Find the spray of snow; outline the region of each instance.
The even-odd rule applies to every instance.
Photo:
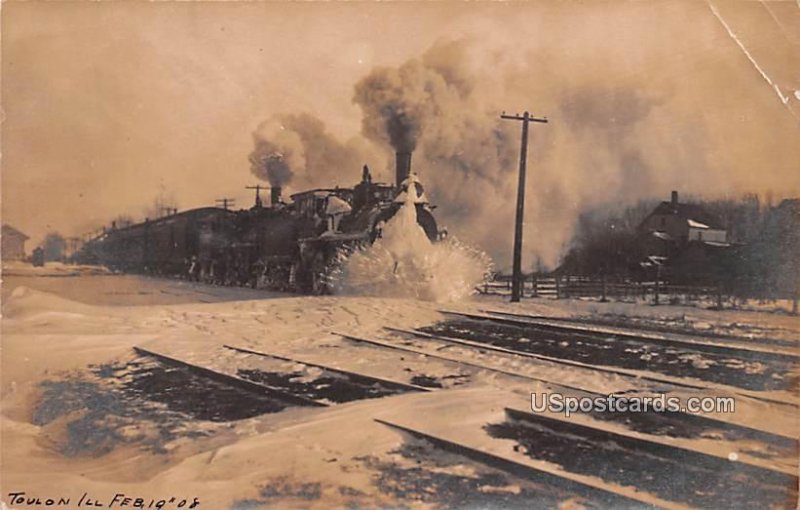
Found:
[[[381,237],[371,245],[341,256],[340,262],[330,275],[330,282],[335,293],[410,298],[439,302],[450,302],[462,299],[474,293],[476,288],[484,282],[491,269],[491,261],[485,253],[463,244],[452,238],[432,243],[418,223],[415,203],[417,199],[416,187],[409,184],[403,203],[398,211],[383,227]]]
[[[715,6],[709,1],[708,4],[713,14],[726,30],[728,34],[742,51],[754,67],[760,74],[765,81],[774,89],[782,104],[784,104],[792,115],[796,117],[795,113],[788,105],[789,97],[784,95],[778,86],[767,74],[747,49],[721,15]]]

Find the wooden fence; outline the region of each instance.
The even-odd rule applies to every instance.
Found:
[[[718,287],[677,285],[671,285],[664,281],[613,280],[597,277],[566,275],[534,275],[525,275],[523,282],[522,291],[523,297],[537,297],[557,299],[595,297],[602,300],[613,299],[631,300],[636,299],[652,300],[656,305],[661,302],[668,303],[678,297],[687,300],[714,299],[721,307],[724,296]],[[511,295],[511,275],[498,274],[493,280],[486,283],[477,290],[482,294]]]
[[[711,301],[721,310],[730,299],[764,299],[764,296],[752,296],[730,295],[720,287],[693,285],[673,285],[666,281],[638,281],[630,279],[616,279],[571,275],[534,274],[523,276],[522,297],[529,298],[535,297],[556,299],[577,298],[597,298],[602,301],[613,299],[626,301],[645,300],[657,305],[684,302]],[[512,283],[511,275],[498,274],[491,280],[476,289],[482,294],[510,296]],[[798,295],[780,297],[792,300],[792,314],[798,315]]]

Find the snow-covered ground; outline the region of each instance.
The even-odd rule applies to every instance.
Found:
[[[381,409],[394,408],[401,401],[418,395],[382,400],[361,401],[320,411],[300,409],[215,427],[213,435],[188,442],[184,437],[167,445],[166,453],[147,452],[139,444],[123,445],[97,459],[91,455],[64,456],[58,449],[68,417],[43,427],[31,424],[31,417],[41,397],[40,382],[83,372],[87,367],[131,358],[131,348],[156,342],[185,345],[188,352],[225,342],[242,345],[260,345],[273,352],[288,352],[291,346],[313,353],[330,340],[330,331],[336,329],[369,335],[383,325],[410,326],[428,323],[439,318],[432,303],[350,297],[301,297],[260,292],[121,275],[54,278],[35,276],[10,276],[6,273],[3,286],[2,359],[2,490],[6,503],[8,492],[22,491],[44,497],[73,496],[73,502],[85,492],[109,502],[117,491],[142,498],[199,497],[203,508],[229,508],[238,500],[258,500],[263,487],[282,484],[286,506],[294,498],[316,508],[332,508],[354,499],[392,502],[373,487],[367,469],[353,458],[380,455],[401,445],[400,436],[370,418]],[[308,486],[321,487],[322,495],[308,501],[292,492]]]
[[[106,273],[94,269],[55,266],[33,269],[17,267],[5,272],[2,290],[2,474],[2,496],[7,504],[10,491],[45,497],[71,497],[74,503],[84,494],[107,503],[119,492],[145,501],[177,498],[163,508],[174,508],[181,499],[199,498],[202,508],[274,508],[433,507],[455,501],[422,494],[435,489],[410,482],[421,475],[415,459],[403,454],[408,445],[402,434],[373,420],[385,418],[406,423],[425,423],[434,430],[464,434],[459,427],[500,421],[503,407],[527,408],[531,391],[547,391],[549,384],[518,380],[432,358],[349,342],[335,333],[382,339],[385,326],[407,329],[428,325],[443,319],[442,308],[474,312],[490,309],[553,317],[580,317],[612,314],[689,330],[731,331],[730,324],[737,324],[737,333],[796,340],[800,335],[798,318],[766,314],[574,301],[527,300],[514,305],[484,296],[445,305],[416,300],[350,296],[309,297]],[[222,345],[233,345],[406,382],[416,375],[465,382],[442,391],[407,393],[386,398],[359,400],[324,408],[294,408],[230,422],[171,423],[168,434],[155,417],[159,410],[116,410],[112,421],[101,416],[90,424],[103,427],[81,435],[81,406],[42,419],[43,408],[74,398],[91,399],[90,408],[107,397],[91,388],[103,377],[103,367],[122,366],[136,358],[131,348],[139,346],[224,371],[234,359],[222,355]],[[455,348],[436,351],[534,377],[606,392],[656,391],[643,381],[632,387],[629,380],[608,374],[506,359]],[[797,413],[754,401],[743,401],[732,421],[756,427],[768,414],[770,430],[792,436],[799,430]],[[427,473],[483,481],[480,465],[436,454]],[[474,491],[520,498],[529,489],[516,478],[507,485],[476,484]],[[107,434],[101,449],[90,441]]]

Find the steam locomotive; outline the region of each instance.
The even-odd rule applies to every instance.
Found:
[[[432,242],[442,236],[420,183],[410,171],[411,153],[396,153],[396,185],[374,183],[367,165],[363,168],[361,182],[351,188],[315,189],[293,194],[289,203],[283,201],[280,187],[271,187],[269,206],[264,206],[257,189],[255,204],[249,209],[234,211],[225,208],[207,207],[178,212],[161,218],[119,228],[115,225],[85,244],[75,257],[77,262],[103,265],[117,271],[176,277],[211,283],[319,294],[328,291],[325,275],[342,251],[370,244],[380,236],[382,226],[399,211],[409,186],[415,186],[417,221]]]

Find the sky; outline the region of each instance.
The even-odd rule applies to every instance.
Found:
[[[547,116],[550,123],[532,126],[526,208],[526,251],[554,264],[569,240],[578,213],[590,206],[668,196],[672,189],[695,195],[720,196],[751,192],[800,197],[800,5],[795,2],[476,2],[470,3],[158,2],[12,2],[2,4],[2,220],[30,235],[29,250],[50,230],[77,237],[124,215],[141,219],[159,195],[181,209],[212,205],[217,198],[234,197],[238,207],[249,207],[254,199],[245,186],[265,182],[250,170],[255,138],[296,131],[295,177],[286,192],[310,186],[353,185],[360,177],[360,157],[380,180],[391,180],[394,151],[369,112],[381,111],[371,87],[382,82],[398,101],[419,113],[419,137],[412,163],[437,206],[438,217],[452,234],[485,250],[501,262],[510,254],[520,125],[498,119],[502,110]]]

